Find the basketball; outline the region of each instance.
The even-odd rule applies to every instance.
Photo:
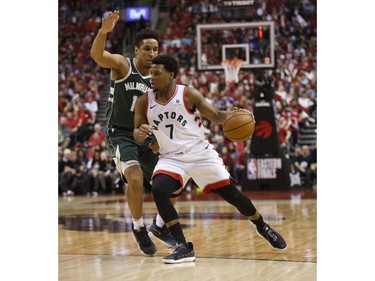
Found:
[[[254,131],[255,127],[255,120],[252,114],[247,110],[243,109],[240,109],[233,111],[229,114],[228,114],[222,125],[224,134],[227,138],[231,140],[236,142],[245,141],[250,139]]]

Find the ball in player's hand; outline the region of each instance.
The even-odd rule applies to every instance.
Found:
[[[255,127],[255,122],[254,115],[250,111],[243,109],[237,109],[229,113],[222,124],[224,135],[229,139],[236,142],[245,141],[250,139],[254,131]]]

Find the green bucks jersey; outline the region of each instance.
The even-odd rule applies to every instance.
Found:
[[[130,69],[126,77],[119,80],[111,80],[110,91],[106,113],[108,127],[119,128],[128,131],[133,131],[134,127],[134,111],[137,98],[142,95],[152,87],[150,82],[151,76],[142,76],[135,67],[134,60],[136,60],[127,58],[130,64]]]

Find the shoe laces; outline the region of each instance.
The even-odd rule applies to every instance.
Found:
[[[174,252],[176,253],[177,252],[181,249],[187,249],[187,246],[181,243],[177,244],[177,246]]]
[[[150,240],[147,232],[145,227],[143,227],[138,230],[136,230],[138,234],[139,233],[140,234],[139,237],[141,243],[146,245],[150,245]]]
[[[275,241],[277,241],[278,237],[277,236],[274,232],[272,228],[270,226],[266,225],[264,228],[265,231],[267,235],[268,236],[274,240]]]

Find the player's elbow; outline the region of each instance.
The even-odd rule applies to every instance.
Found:
[[[92,47],[90,51],[90,56],[94,61],[98,63],[101,59],[103,57],[103,53],[97,51],[96,48]]]
[[[99,58],[98,54],[96,53],[92,50],[90,52],[90,57],[96,62],[98,62]]]

